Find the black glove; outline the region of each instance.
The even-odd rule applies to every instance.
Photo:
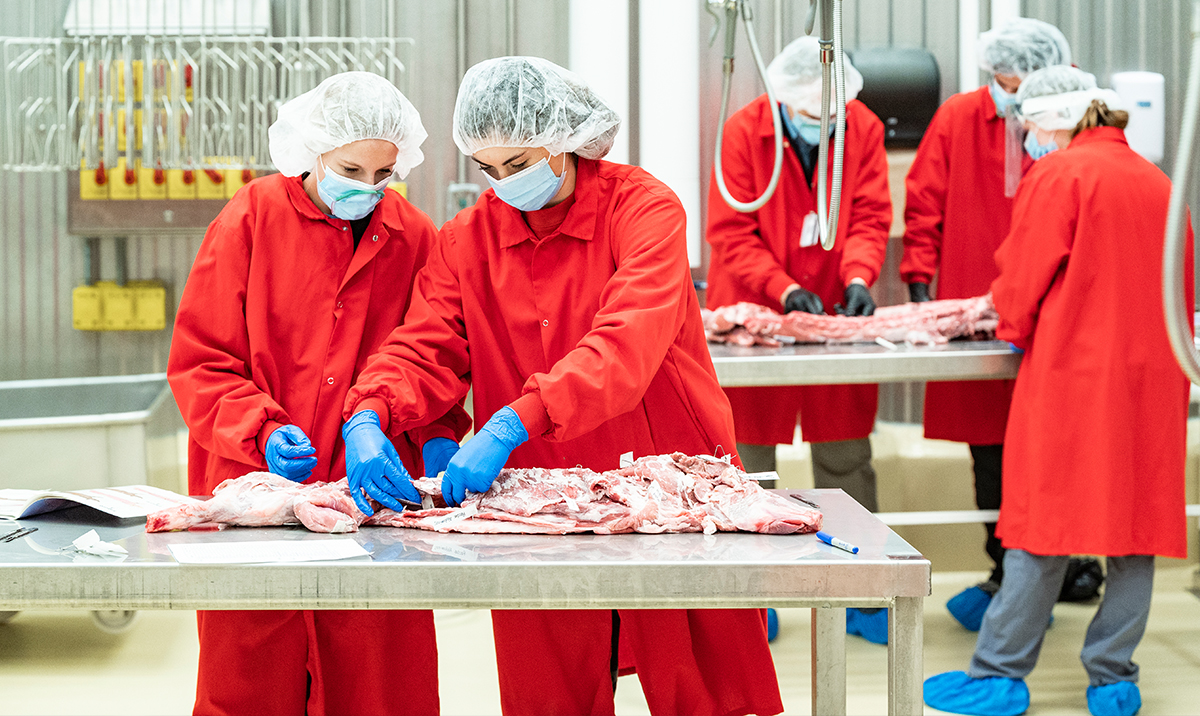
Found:
[[[930,301],[931,297],[929,291],[929,285],[926,283],[910,283],[908,286],[910,301],[917,303]]]
[[[797,288],[786,296],[784,304],[785,312],[789,313],[795,311],[799,311],[819,315],[824,313],[824,308],[821,299],[815,294],[803,288]]]
[[[841,305],[837,306],[837,311],[840,315],[851,316],[869,316],[874,313],[876,306],[867,288],[859,283],[851,283],[844,291],[844,307]]]

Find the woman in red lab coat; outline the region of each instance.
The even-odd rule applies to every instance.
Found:
[[[1011,111],[1020,82],[1036,69],[1071,63],[1069,45],[1058,28],[1036,19],[1016,18],[979,36],[981,68],[993,78],[986,87],[953,96],[938,109],[921,142],[906,181],[904,252],[900,270],[913,301],[929,301],[931,281],[937,276],[937,299],[969,298],[985,294],[998,272],[993,256],[1009,229],[1016,182],[1033,161],[1018,147],[1024,131]],[[925,388],[924,433],[927,438],[966,442],[970,448],[978,509],[996,510],[1000,505],[1003,442],[1014,381],[929,382]],[[1003,579],[1003,549],[992,524],[986,524],[985,548],[994,565],[988,580],[957,595],[946,604],[957,620],[970,630],[977,630],[992,595]],[[1006,141],[1016,150],[1006,157]]]
[[[1012,230],[995,256],[1001,273],[991,287],[1000,319],[998,336],[1024,350],[1005,438],[1003,499],[997,531],[1005,547],[1005,579],[986,612],[970,670],[932,676],[925,684],[926,704],[953,713],[1023,713],[1030,704],[1024,677],[1033,669],[1071,553],[1107,555],[1108,573],[1102,602],[1087,632],[1081,657],[1090,682],[1086,695],[1091,713],[1132,716],[1141,705],[1133,653],[1147,626],[1155,556],[1186,557],[1184,466],[1189,383],[1175,362],[1167,337],[1160,291],[1164,234],[1171,184],[1163,172],[1128,148],[1123,130],[1128,118],[1112,90],[1098,90],[1092,75],[1070,67],[1053,67],[1031,74],[1017,94],[1029,133],[1025,144],[1037,162],[1022,181],[1016,199]],[[1186,283],[1191,282],[1190,224]]]
[[[443,493],[452,505],[462,501],[466,491],[485,492],[502,467],[586,467],[596,470],[617,469],[623,452],[637,457],[674,451],[709,454],[732,451],[733,419],[709,357],[687,260],[684,210],[672,191],[639,168],[603,162],[620,120],[580,78],[541,58],[508,57],[485,61],[466,72],[453,116],[455,143],[478,163],[493,188],[444,226],[406,319],[372,360],[346,399],[347,468],[354,489],[384,502],[406,493],[401,481],[382,477],[396,468],[377,448],[384,437],[441,414],[471,387],[481,430],[452,458],[443,478]],[[782,710],[761,610],[621,610],[618,629],[628,644],[653,714],[775,714]],[[612,714],[617,620],[610,611],[493,611],[502,703],[505,714]]]
[[[208,495],[220,482],[257,470],[269,470],[298,482],[332,481],[345,477],[340,412],[344,397],[369,356],[402,318],[409,304],[414,275],[424,265],[437,233],[428,217],[386,186],[394,174],[402,178],[423,158],[418,147],[426,135],[415,108],[384,78],[361,71],[337,75],[281,107],[278,121],[270,128],[272,160],[282,173],[258,179],[239,191],[209,228],[184,290],[173,336],[167,375],[189,431],[189,491]],[[436,645],[431,611],[271,611],[199,611],[200,657],[195,714],[434,714],[438,712]],[[396,434],[392,449],[411,470],[435,472],[470,424],[464,412],[450,407],[451,414],[439,423]],[[397,639],[403,639],[409,678],[402,698],[389,686]]]

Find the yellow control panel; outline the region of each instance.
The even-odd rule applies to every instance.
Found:
[[[124,287],[113,282],[101,281],[94,285],[77,287],[72,291],[73,327],[79,330],[94,331],[153,331],[166,329],[166,289],[160,281],[128,281]]]

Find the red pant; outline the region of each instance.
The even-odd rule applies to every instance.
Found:
[[[249,715],[294,716],[423,716],[439,714],[437,655],[432,611],[392,611],[329,610],[321,611],[198,611],[200,650],[195,716],[244,716]]]
[[[770,716],[783,710],[772,658],[766,641],[765,610],[620,610],[621,641],[628,647],[652,713],[665,716]],[[611,667],[612,612],[595,610],[492,611],[503,713],[512,716],[553,716],[610,715],[614,713]]]

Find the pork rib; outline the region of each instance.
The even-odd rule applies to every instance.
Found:
[[[215,523],[244,526],[301,524],[315,532],[352,532],[363,526],[397,526],[444,532],[562,534],[593,532],[598,534],[745,531],[779,534],[811,532],[820,529],[822,513],[767,491],[725,459],[675,454],[643,457],[626,468],[599,473],[586,469],[504,469],[487,493],[470,495],[460,508],[447,508],[442,500],[440,478],[420,478],[412,482],[423,497],[423,508],[398,512],[381,508],[369,519],[359,511],[349,495],[346,480],[308,485],[292,483],[281,476],[258,472],[221,483],[210,500],[154,512],[147,519],[147,532],[177,530]]]
[[[702,312],[706,335],[710,342],[740,345],[779,345],[780,341],[807,343],[869,343],[881,338],[894,343],[937,344],[959,337],[991,337],[999,321],[991,298],[988,294],[975,298],[932,301],[879,308],[872,316],[858,317],[821,315],[797,312],[781,315],[765,307],[746,302]]]

